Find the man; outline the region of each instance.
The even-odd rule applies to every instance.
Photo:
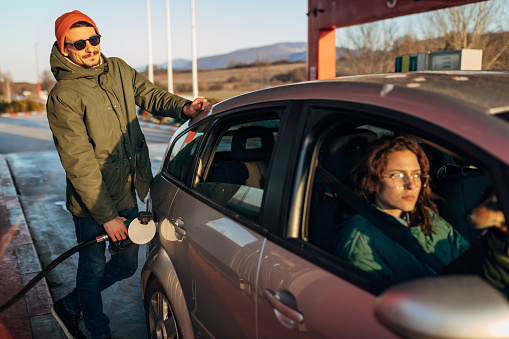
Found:
[[[66,206],[73,216],[78,243],[92,239],[106,232],[112,241],[118,241],[127,237],[126,218],[135,218],[138,212],[135,194],[143,201],[147,195],[152,178],[148,149],[136,115],[136,105],[156,115],[188,119],[203,111],[210,111],[211,105],[206,99],[200,98],[190,101],[167,92],[154,85],[119,58],[106,58],[101,52],[99,31],[92,19],[77,10],[63,14],[55,22],[56,42],[53,47],[50,58],[51,69],[57,81],[49,96],[47,104],[47,116],[57,150],[66,173]],[[53,305],[51,311],[68,338],[86,338],[77,325],[82,312],[86,329],[90,332],[93,338],[110,338],[109,318],[103,312],[101,291],[118,281],[132,276],[137,269],[138,246],[134,245],[114,255],[106,263],[105,252],[105,242],[80,250],[76,287],[71,293]]]

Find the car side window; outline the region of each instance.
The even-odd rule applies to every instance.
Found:
[[[202,123],[182,135],[174,142],[170,152],[169,160],[165,168],[166,173],[181,181],[185,182],[190,172],[190,167],[198,145],[201,140],[208,125],[207,123]]]
[[[265,186],[268,176],[269,164],[279,128],[279,118],[237,124],[224,128],[221,132],[211,156],[211,160],[204,180],[196,183],[195,189],[210,198],[215,202],[247,217],[256,220],[260,211]]]
[[[391,235],[372,225],[372,218],[364,215],[367,211],[359,211],[346,197],[342,188],[338,188],[338,181],[353,193],[356,187],[357,197],[364,191],[358,189],[362,179],[352,174],[360,172],[357,166],[359,162],[369,151],[369,147],[383,137],[402,135],[408,140],[415,141],[430,162],[425,174],[426,182],[420,190],[420,195],[424,194],[424,187],[432,191],[431,200],[436,206],[436,215],[431,206],[427,213],[432,213],[433,234],[429,236],[422,235],[422,246],[440,259],[444,267],[460,257],[463,252],[480,238],[483,230],[490,225],[481,225],[483,221],[480,213],[485,212],[487,208],[476,208],[484,203],[491,203],[490,216],[500,217],[502,222],[491,220],[505,226],[505,219],[496,201],[496,192],[488,165],[472,158],[468,153],[457,154],[460,150],[452,150],[446,145],[435,140],[425,140],[398,129],[393,130],[359,123],[343,124],[333,127],[325,128],[316,147],[312,180],[309,181],[307,222],[303,223],[303,238],[311,244],[367,272],[376,280],[393,283],[428,275],[426,269],[419,270],[417,257],[407,252],[401,247],[402,254],[398,252]],[[403,223],[405,218],[411,218],[410,214],[401,217]],[[408,227],[420,226],[406,223]],[[361,199],[368,199],[365,194]],[[416,235],[417,230],[411,230]]]

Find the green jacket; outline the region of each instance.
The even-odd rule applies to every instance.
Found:
[[[160,89],[119,58],[107,58],[103,55],[103,63],[95,68],[87,69],[74,64],[60,53],[55,42],[52,50],[50,60],[51,69],[57,81],[48,98],[47,105],[47,117],[53,134],[54,142],[67,178],[66,200],[67,208],[74,216],[92,216],[98,224],[103,224],[118,216],[117,212],[135,207],[130,191],[133,183],[140,199],[144,200],[148,192],[152,178],[148,148],[136,116],[136,105],[156,115],[185,118],[181,109],[189,101]]]
[[[438,274],[411,254],[405,248],[367,220],[359,214],[345,216],[340,231],[336,237],[334,245],[334,253],[357,267],[380,277],[386,281],[393,283],[399,282],[419,277],[434,275]],[[442,218],[434,215],[432,224],[435,231],[427,237],[418,226],[406,227],[402,222],[401,227],[406,231],[411,233],[428,252],[434,254],[445,267],[469,248],[468,242]],[[398,218],[394,218],[397,223]]]

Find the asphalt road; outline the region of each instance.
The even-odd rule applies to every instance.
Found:
[[[13,177],[28,226],[41,262],[41,266],[45,267],[61,254],[77,244],[71,214],[65,210],[65,175],[54,147],[45,115],[40,116],[32,116],[0,118],[0,153],[4,153]],[[111,318],[110,325],[115,338],[146,338],[145,315],[141,301],[140,282],[141,269],[145,260],[147,248],[145,244],[140,250],[138,271],[134,276],[111,287],[103,292],[105,311]],[[46,277],[52,296],[55,301],[61,298],[74,288],[78,254],[76,254],[59,265]],[[173,133],[161,130],[144,129],[151,156],[153,173],[158,171],[167,143]],[[64,337],[55,321],[55,338]],[[139,202],[140,206],[144,206],[143,202]]]
[[[55,151],[55,147],[52,138],[51,132],[45,115],[34,115],[32,116],[4,117],[0,117],[0,154],[27,152],[50,151]],[[167,131],[141,127],[144,133],[148,144],[166,144],[171,137],[172,133]]]

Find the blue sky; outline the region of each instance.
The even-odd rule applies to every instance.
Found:
[[[148,51],[147,4],[146,0],[90,0],[86,1],[64,0],[2,0],[0,7],[0,44],[2,51],[0,55],[0,72],[9,74],[14,82],[36,82],[36,42],[40,73],[49,69],[49,54],[54,41],[54,20],[63,13],[77,9],[91,17],[97,25],[102,36],[101,49],[106,56],[119,56],[134,68],[148,64]],[[223,0],[195,0],[197,47],[197,57],[217,55],[244,48],[261,46],[281,42],[307,42],[307,0],[259,0],[255,1]],[[170,12],[172,51],[173,59],[183,58],[190,59],[192,55],[191,36],[191,0],[170,0]],[[151,0],[153,57],[154,64],[167,62],[166,0]]]
[[[148,65],[148,51],[147,4],[146,0],[12,0],[1,0],[0,9],[0,47],[0,73],[7,73],[14,82],[36,82],[36,50],[40,73],[49,69],[49,54],[54,41],[54,20],[63,13],[77,9],[91,17],[98,27],[102,36],[101,45],[102,52],[107,56],[119,56],[134,68]],[[307,0],[195,0],[197,47],[197,56],[201,57],[222,54],[244,48],[257,47],[282,42],[307,42]],[[191,37],[191,0],[170,0],[172,53],[172,59],[191,59],[192,54]],[[166,0],[151,0],[153,59],[155,65],[167,62],[166,9]],[[401,30],[416,29],[416,15],[396,19]],[[337,41],[341,41],[341,33],[336,33]],[[503,5],[509,8],[509,1]],[[496,0],[503,3],[508,0]]]

